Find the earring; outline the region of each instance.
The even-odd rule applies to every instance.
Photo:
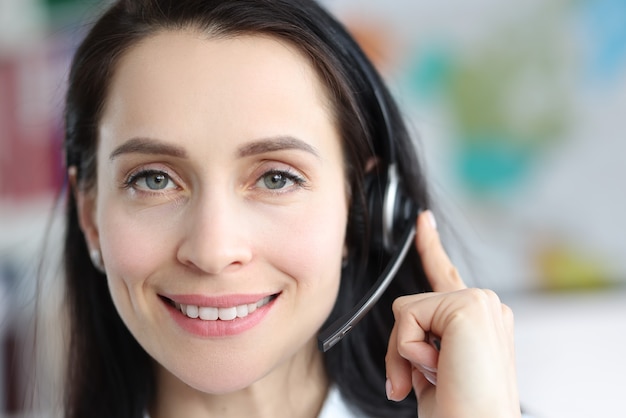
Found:
[[[96,249],[92,249],[91,251],[90,249],[90,256],[92,263],[97,270],[101,273],[105,273],[104,265],[103,262],[100,250]]]

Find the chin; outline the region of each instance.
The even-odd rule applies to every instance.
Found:
[[[259,376],[245,375],[239,374],[236,376],[232,376],[226,379],[222,378],[221,379],[195,378],[184,381],[182,382],[199,392],[214,395],[225,395],[245,390],[262,378]]]
[[[227,357],[217,356],[208,357],[208,361],[189,361],[192,357],[187,358],[184,364],[179,363],[165,367],[161,366],[161,371],[164,375],[161,381],[166,380],[165,386],[180,386],[181,382],[185,386],[206,394],[222,395],[244,390],[265,377],[275,368],[268,364],[264,365],[252,356],[244,357],[235,355]]]

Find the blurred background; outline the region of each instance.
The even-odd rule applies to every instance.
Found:
[[[323,4],[347,24],[386,78],[411,123],[432,185],[436,214],[455,262],[470,285],[495,289],[516,314],[519,383],[523,406],[535,417],[625,417],[620,400],[626,391],[626,221],[626,129],[626,3],[622,0],[527,0],[519,3],[490,0],[322,0]],[[19,413],[34,346],[49,359],[60,359],[62,327],[54,313],[59,309],[58,256],[61,228],[54,210],[64,179],[61,167],[62,105],[70,56],[91,21],[108,2],[93,0],[0,0],[0,410],[8,416]],[[47,384],[56,382],[61,363],[49,360],[36,377]],[[36,345],[27,337],[36,322],[38,335]],[[38,322],[33,310],[37,304],[41,313]],[[37,287],[44,298],[34,299]]]

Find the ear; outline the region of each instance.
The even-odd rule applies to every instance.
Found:
[[[70,186],[76,202],[78,215],[78,219],[80,227],[83,232],[89,251],[100,250],[98,227],[96,221],[96,196],[95,192],[83,189],[78,184],[76,166],[68,167],[68,175]]]

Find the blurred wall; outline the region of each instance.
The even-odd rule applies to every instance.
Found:
[[[364,43],[392,85],[417,131],[440,213],[455,227],[447,242],[470,281],[504,291],[603,287],[626,282],[626,242],[621,232],[626,231],[626,191],[622,181],[626,176],[626,137],[622,125],[626,109],[626,3],[621,0],[533,0],[512,3],[493,0],[450,0],[442,2],[419,0],[329,0],[324,2],[347,22]]]

